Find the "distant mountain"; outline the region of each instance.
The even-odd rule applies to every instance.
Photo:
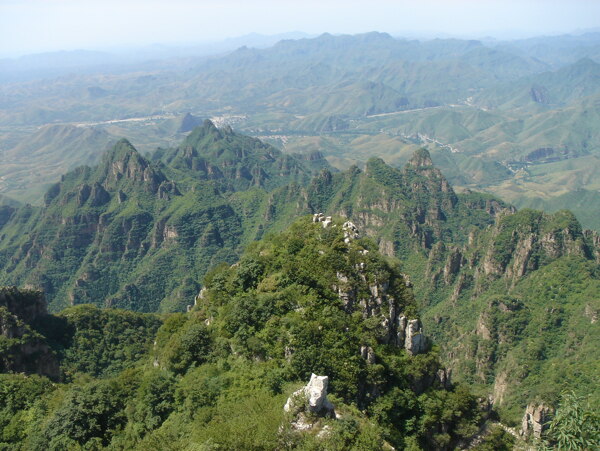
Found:
[[[19,202],[7,196],[0,194],[0,206],[4,206],[15,207],[20,206]]]
[[[598,230],[600,227],[600,192],[583,189],[574,190],[548,199],[544,199],[532,197],[524,197],[520,199],[518,206],[524,208],[533,208],[549,212],[555,212],[561,210],[568,209],[575,212],[583,227]]]
[[[228,125],[219,130],[211,121],[206,120],[203,125],[194,129],[187,137],[180,146],[174,149],[159,149],[154,155],[154,159],[158,159],[167,165],[188,175],[193,179],[214,180],[224,185],[226,189],[243,190],[253,186],[271,189],[295,181],[302,182],[307,180],[316,169],[329,166],[325,159],[317,154],[314,159],[303,160],[284,154],[277,149],[257,139],[235,133]]]
[[[51,182],[57,179],[68,170],[83,164],[94,164],[98,161],[103,150],[117,139],[102,129],[86,127],[76,127],[72,125],[48,125],[40,128],[37,132],[23,140],[14,147],[4,152],[2,165],[0,167],[0,176],[4,176],[6,181],[1,191],[25,201],[34,202],[39,198],[41,190],[46,188]],[[33,184],[37,189],[31,190]]]
[[[0,191],[33,204],[41,204],[40,200],[47,187],[67,171],[81,165],[94,165],[100,160],[102,153],[119,139],[120,134],[128,131],[126,121],[120,124],[102,123],[93,125],[87,124],[64,124],[48,125],[41,127],[29,136],[21,136],[17,143],[3,152],[3,163],[0,167],[0,177],[4,176],[4,180],[0,182]],[[139,132],[130,133],[142,149],[154,151],[158,146],[167,144],[175,140],[179,141],[194,128],[202,123],[202,119],[189,113],[162,120],[157,123],[149,123]]]
[[[10,159],[29,159],[43,161],[45,166],[53,166],[62,162],[74,166],[84,164],[93,164],[98,161],[101,153],[100,149],[104,149],[114,138],[104,130],[87,127],[78,127],[70,125],[49,125],[40,128],[35,134],[14,148],[4,153]],[[66,165],[61,168],[63,173],[70,168]]]
[[[87,127],[78,127],[70,125],[49,125],[41,128],[31,136],[21,142],[16,146],[4,152],[3,157],[3,163],[0,167],[0,177],[5,176],[5,185],[1,187],[2,191],[30,202],[35,202],[39,200],[40,190],[46,188],[51,182],[70,169],[83,164],[95,164],[99,159],[101,154],[116,138],[102,129]],[[32,186],[38,189],[32,190]]]
[[[202,124],[202,120],[200,118],[196,117],[189,113],[188,113],[180,119],[180,124],[176,132],[182,133],[186,133],[191,131],[198,126]]]
[[[489,89],[476,97],[476,102],[483,105],[487,108],[496,107],[505,109],[529,106],[537,104],[547,108],[552,107],[564,106],[583,99],[600,93],[600,63],[588,58],[584,58],[574,63],[561,68],[556,71],[537,74],[505,85]]]
[[[76,71],[87,73],[97,71],[102,67],[105,71],[108,66],[123,62],[115,55],[105,52],[82,50],[50,52],[27,55],[16,58],[8,58],[0,59],[0,83],[25,82],[40,78],[53,78]]]
[[[531,38],[498,43],[497,48],[513,53],[538,59],[556,68],[573,63],[583,58],[588,57],[600,63],[600,34],[596,31],[580,34],[549,36],[544,36]]]
[[[55,122],[96,123],[113,136],[127,136],[145,156],[157,148],[175,147],[201,118],[212,117],[220,124],[230,124],[240,132],[260,138],[289,153],[320,154],[343,170],[354,164],[362,167],[370,157],[381,157],[400,168],[417,148],[426,145],[452,182],[462,188],[485,190],[520,204],[531,197],[549,198],[565,194],[563,188],[596,190],[592,176],[580,178],[568,167],[584,165],[598,147],[598,35],[564,36],[509,42],[439,39],[424,41],[397,39],[385,33],[335,36],[327,33],[314,38],[284,39],[268,48],[241,47],[212,57],[188,57],[137,64],[132,68],[104,74],[85,74],[57,79],[0,86],[0,125],[4,125],[0,152],[30,140],[31,127]],[[28,165],[7,174],[0,192],[33,203],[52,179]],[[560,183],[553,182],[543,174],[545,170],[559,174]],[[76,155],[65,155],[65,167],[73,167],[82,162],[69,162]]]
[[[198,76],[191,80],[196,93],[211,92],[210,97],[223,103],[242,105],[252,111],[258,106],[278,106],[297,113],[311,111],[344,113],[357,116],[365,114],[365,109],[341,104],[334,96],[340,86],[361,86],[365,83],[373,83],[395,91],[396,104],[391,107],[387,105],[389,95],[379,97],[371,108],[373,112],[388,112],[410,107],[421,107],[459,101],[469,95],[470,90],[482,88],[496,83],[498,78],[513,78],[541,71],[548,67],[539,62],[487,49],[479,41],[438,40],[423,42],[396,39],[384,33],[367,33],[354,36],[324,34],[316,38],[281,42],[269,49],[256,49],[242,48],[225,57],[201,63],[196,68]],[[320,100],[322,105],[305,105],[308,99]],[[276,99],[282,96],[293,99],[279,103]],[[264,105],[265,96],[271,100]],[[275,93],[275,103],[270,99]],[[399,104],[396,99],[404,99]]]

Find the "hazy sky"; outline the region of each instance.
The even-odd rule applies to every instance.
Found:
[[[325,32],[336,33],[353,33],[371,31],[384,31],[395,35],[425,33],[479,36],[488,34],[524,36],[535,34],[553,34],[600,27],[600,0],[306,0],[298,1],[282,0],[0,0],[0,55],[13,55],[50,50],[107,47],[118,45],[200,42],[238,36],[253,32],[264,34],[274,34],[292,31],[301,31],[313,34]]]

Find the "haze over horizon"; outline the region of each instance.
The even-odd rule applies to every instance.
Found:
[[[314,35],[326,32],[336,34],[374,31],[387,32],[395,36],[418,37],[460,37],[479,38],[490,36],[502,39],[569,33],[600,27],[600,3],[589,0],[539,0],[509,1],[439,0],[405,1],[374,0],[366,7],[364,3],[353,0],[308,1],[288,1],[258,0],[251,3],[238,0],[207,1],[173,0],[169,2],[154,0],[105,1],[45,0],[0,0],[0,57],[11,57],[40,52],[81,49],[103,49],[157,44],[178,45],[210,42],[255,33],[274,35],[297,30]]]

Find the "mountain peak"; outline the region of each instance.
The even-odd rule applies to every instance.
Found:
[[[416,168],[422,168],[429,167],[433,166],[433,162],[431,158],[430,154],[426,148],[420,148],[414,152],[412,156],[408,162],[408,166],[409,165]]]
[[[189,111],[181,120],[179,128],[177,131],[180,133],[186,133],[192,130],[196,127],[200,125],[201,121],[198,117],[193,116]]]
[[[218,129],[214,123],[209,119],[205,119],[202,125],[202,129],[209,131],[218,131]]]
[[[158,170],[152,167],[149,161],[143,157],[127,139],[120,139],[104,156],[101,164],[98,168],[98,172],[105,188],[109,189],[115,187],[122,180],[129,180],[137,182],[146,182],[149,190],[155,192],[161,182],[167,178]]]
[[[181,147],[191,146],[195,148],[199,147],[206,138],[210,137],[212,142],[219,140],[223,137],[221,132],[210,119],[206,119],[202,124],[194,128],[184,141]]]
[[[137,153],[137,151],[128,139],[122,138],[115,143],[110,151],[105,154],[105,158],[107,155],[111,156],[124,155],[132,153]]]
[[[302,158],[289,154],[284,154],[278,149],[256,138],[236,133],[228,124],[218,129],[211,120],[205,120],[203,124],[192,131],[180,146],[165,151],[159,157],[163,163],[175,169],[187,172],[195,178],[217,180],[228,189],[246,189],[251,186],[261,186],[268,189],[279,186],[287,182],[305,180],[323,167],[328,165],[320,154]]]

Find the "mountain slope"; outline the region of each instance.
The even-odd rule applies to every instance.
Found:
[[[217,446],[227,449],[272,449],[283,443],[291,449],[330,448],[377,450],[388,447],[449,450],[475,433],[484,418],[476,400],[464,387],[453,387],[415,317],[415,302],[405,277],[398,271],[398,261],[380,255],[371,240],[360,238],[355,227],[341,221],[326,222],[304,217],[285,231],[255,243],[235,265],[222,265],[210,273],[196,307],[189,313],[164,315],[161,327],[156,316],[79,306],[47,319],[41,330],[61,339],[53,344],[63,351],[62,369],[82,371],[83,375],[61,384],[48,384],[42,377],[1,374],[0,421],[3,431],[0,444],[17,449],[59,449],[64,446],[128,449],[180,449],[186,446]],[[294,390],[310,377],[312,385],[306,390]],[[116,363],[105,360],[114,354]],[[16,400],[13,393],[24,391]]]
[[[295,181],[302,183],[306,182],[315,170],[321,167],[328,167],[328,163],[317,153],[312,160],[304,161],[285,154],[273,147],[257,139],[235,133],[229,126],[219,129],[210,121],[206,120],[201,127],[196,127],[179,147],[172,149],[158,149],[153,158],[161,161],[170,168],[181,171],[180,177],[188,176],[194,180],[214,180],[226,190],[244,190],[254,186],[269,190]]]
[[[0,226],[0,279],[4,283],[33,285],[45,289],[52,309],[87,302],[142,311],[181,311],[196,298],[206,272],[224,262],[233,263],[251,242],[286,228],[300,215],[322,213],[351,220],[363,234],[374,238],[373,248],[385,255],[400,257],[402,271],[413,285],[426,327],[441,345],[441,360],[453,368],[456,379],[477,385],[480,395],[491,395],[504,420],[515,422],[524,407],[537,398],[554,403],[560,390],[569,385],[597,395],[587,375],[596,360],[595,292],[600,239],[595,233],[583,230],[571,212],[548,215],[531,210],[520,211],[488,195],[467,192],[457,195],[424,148],[416,152],[403,169],[392,168],[379,159],[371,159],[363,172],[355,166],[340,174],[324,169],[307,184],[304,171],[290,172],[292,183],[266,190],[244,179],[245,189],[238,185],[233,171],[215,180],[207,180],[208,172],[191,165],[172,166],[170,161],[152,162],[139,155],[127,141],[120,141],[95,168],[83,167],[70,173],[46,193],[46,207],[3,207]],[[261,159],[270,147],[207,124],[191,136],[200,138],[195,152],[214,168],[229,168],[230,160],[243,165],[266,164],[265,174],[279,174],[279,159]],[[540,383],[539,376],[549,365],[564,376]],[[238,143],[255,143],[258,158],[240,152]],[[589,320],[589,334],[573,336],[569,329]],[[546,352],[529,355],[527,344],[535,337]],[[260,266],[242,264],[247,277],[254,278]],[[173,161],[187,162],[180,152],[191,146],[172,149]],[[255,348],[258,344],[240,336],[239,349]],[[536,371],[521,374],[513,368],[524,362]],[[581,342],[585,353],[571,352],[571,339]],[[304,168],[303,163],[285,156],[294,168]],[[571,290],[556,289],[551,280],[558,280]],[[274,275],[263,284],[276,284],[280,275]],[[235,145],[222,147],[217,137]],[[543,299],[546,292],[554,294],[552,301]],[[568,376],[567,367],[577,370]]]
[[[0,175],[4,182],[0,187],[1,191],[30,202],[37,201],[40,195],[40,190],[31,191],[31,185],[38,185],[44,190],[50,181],[58,179],[64,173],[78,166],[85,164],[96,164],[99,160],[103,151],[118,139],[101,129],[77,127],[70,125],[49,125],[42,128],[16,146],[4,152]]]
[[[45,194],[43,208],[27,206],[20,209],[2,206],[2,239],[0,243],[0,280],[13,284],[31,284],[44,290],[53,309],[86,302],[143,311],[182,310],[199,288],[199,280],[209,267],[217,262],[234,260],[242,245],[255,238],[244,234],[241,228],[247,206],[238,211],[229,199],[232,189],[242,189],[257,185],[258,206],[267,193],[260,185],[269,188],[295,180],[305,181],[320,162],[296,159],[252,138],[236,135],[229,128],[222,132],[209,122],[193,132],[182,147],[172,150],[175,162],[171,167],[153,163],[141,156],[127,140],[121,140],[105,155],[97,167],[81,167],[67,174]],[[179,154],[190,150],[203,155],[191,163]],[[201,168],[215,168],[220,175],[211,180],[211,174]],[[180,177],[177,183],[168,179],[165,173]],[[195,165],[199,161],[206,166]]]
[[[487,92],[485,91],[476,97],[476,102],[489,108],[493,106],[505,109],[515,109],[521,107],[532,106],[536,104],[546,107],[564,106],[573,102],[600,93],[600,64],[589,58],[584,58],[568,66],[563,67],[553,72],[546,72],[528,76],[508,84],[492,88]]]

